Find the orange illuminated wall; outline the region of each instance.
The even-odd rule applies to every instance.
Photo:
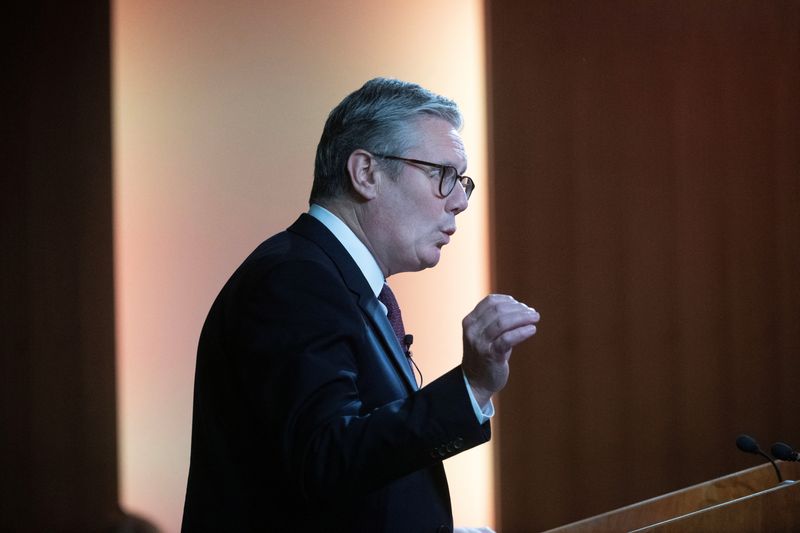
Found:
[[[458,217],[459,229],[436,270],[392,277],[409,331],[415,334],[415,354],[427,382],[460,362],[461,319],[489,290],[487,227],[487,177],[484,72],[483,2],[476,0],[373,1],[197,2],[119,0],[113,3],[114,183],[116,290],[121,500],[125,509],[148,517],[168,533],[179,529],[188,467],[195,349],[202,322],[220,287],[243,258],[264,238],[288,226],[305,207],[312,178],[314,151],[327,113],[346,95],[371,77],[383,75],[417,82],[458,101],[467,120],[463,132],[477,189],[468,211]],[[446,462],[458,525],[494,525],[491,443]]]

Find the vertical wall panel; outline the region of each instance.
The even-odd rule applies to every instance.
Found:
[[[739,432],[749,431],[767,447],[776,439],[800,444],[800,427],[789,413],[798,411],[800,372],[792,361],[800,347],[800,252],[800,41],[800,3],[787,1],[575,2],[499,0],[487,3],[490,112],[493,179],[493,237],[496,289],[519,296],[543,314],[539,336],[513,354],[511,382],[500,398],[498,474],[499,524],[504,533],[545,529],[750,466],[758,460],[737,451],[732,443]]]
[[[467,211],[458,216],[458,230],[437,268],[390,277],[408,330],[414,334],[414,354],[427,384],[461,361],[461,320],[489,290],[488,231],[488,190],[485,125],[483,4],[481,0],[296,1],[162,1],[118,0],[113,3],[114,80],[115,250],[120,428],[120,500],[127,509],[143,513],[167,533],[179,531],[189,462],[192,391],[197,340],[207,311],[225,280],[259,242],[290,224],[306,208],[312,180],[315,148],[328,113],[344,96],[375,76],[390,76],[416,82],[458,101],[465,118],[463,134],[469,160],[469,173],[478,184]],[[494,525],[491,442],[446,461],[456,524]]]
[[[36,1],[17,7],[7,19],[13,21],[10,72],[3,73],[12,89],[4,95],[3,127],[6,156],[3,160],[0,278],[2,282],[0,393],[2,491],[0,495],[0,531],[107,531],[124,522],[117,503],[116,422],[111,214],[111,158],[109,8],[107,1],[84,2],[79,9],[60,2]]]

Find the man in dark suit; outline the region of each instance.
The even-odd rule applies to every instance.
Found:
[[[385,280],[393,274],[433,267],[455,230],[455,217],[466,208],[475,183],[463,174],[467,161],[460,135],[461,116],[455,103],[413,84],[380,78],[370,81],[342,101],[329,115],[318,147],[310,207],[292,226],[261,244],[230,278],[212,306],[200,338],[196,370],[191,462],[183,521],[183,531],[416,532],[452,531],[452,512],[442,460],[490,439],[491,396],[506,384],[511,347],[535,334],[538,312],[506,295],[489,295],[463,320],[464,348],[462,364],[426,386],[418,389],[410,363],[399,308]]]

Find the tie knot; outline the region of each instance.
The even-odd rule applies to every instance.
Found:
[[[399,312],[399,306],[395,296],[393,292],[388,285],[389,284],[384,284],[378,298],[386,307],[390,315],[394,312]]]
[[[378,298],[387,308],[387,317],[398,340],[402,347],[404,341],[405,333],[400,310],[397,300],[388,284],[384,284]]]

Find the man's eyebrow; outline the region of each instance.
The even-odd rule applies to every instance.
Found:
[[[463,171],[459,170],[459,166],[455,164],[450,164],[447,166],[451,166],[455,168],[459,174],[463,174],[467,172],[468,170],[468,160],[467,162],[465,158],[464,163]]]

